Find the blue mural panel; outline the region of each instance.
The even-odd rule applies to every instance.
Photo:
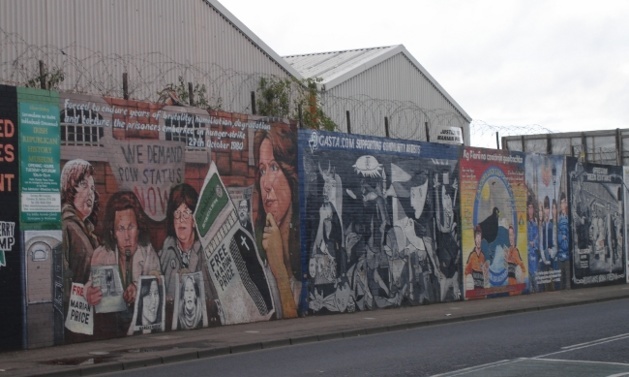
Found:
[[[459,217],[458,194],[459,190],[458,169],[459,147],[436,144],[316,131],[300,131],[299,136],[302,231],[302,254],[308,263],[307,279],[309,308],[312,313],[346,312],[457,300],[461,299]]]

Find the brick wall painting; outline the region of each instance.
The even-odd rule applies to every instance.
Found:
[[[296,316],[301,294],[300,266],[297,199],[296,154],[296,125],[245,115],[207,111],[164,103],[158,104],[99,97],[65,94],[60,97],[61,155],[62,257],[54,261],[63,269],[63,306],[66,343],[138,334],[292,317]]]
[[[336,313],[457,300],[461,297],[458,213],[458,147],[361,136],[302,130],[300,134],[300,167],[302,202],[302,250],[308,257],[308,302],[312,313]]]

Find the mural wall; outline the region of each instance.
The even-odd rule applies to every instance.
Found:
[[[169,104],[150,104],[106,98],[65,95],[60,100],[63,150],[61,180],[61,211],[63,238],[63,307],[66,342],[249,322],[297,316],[302,285],[299,246],[299,220],[296,166],[297,136],[295,126],[286,123],[272,124],[259,117],[231,114],[213,113]]]
[[[0,350],[13,349],[23,346],[23,322],[24,309],[22,303],[23,299],[22,282],[24,278],[21,266],[21,244],[19,234],[19,177],[18,154],[18,119],[17,110],[18,96],[16,88],[0,85],[0,209],[0,270],[0,319]]]
[[[570,230],[566,178],[566,171],[563,156],[556,156],[531,154],[526,156],[525,164],[527,193],[526,207],[528,266],[530,287],[530,292],[540,292],[550,290],[565,289],[570,287],[571,246],[570,242],[572,238]]]
[[[109,338],[332,313],[340,313],[627,282],[626,168],[592,164],[556,157],[299,129],[288,121],[181,106],[174,97],[155,103],[0,86],[0,306],[2,314],[0,350],[31,348]]]
[[[311,313],[336,313],[457,300],[461,299],[458,197],[459,184],[457,159],[459,147],[303,130],[300,134],[300,168],[302,199],[302,250],[308,257],[308,302]]]
[[[623,244],[625,252],[625,269],[626,279],[629,283],[629,230],[626,224],[629,224],[629,187],[627,184],[629,181],[629,166],[623,166],[623,178],[624,212],[624,224],[623,231],[620,236],[623,237],[624,242]]]
[[[572,211],[573,261],[573,269],[572,280],[575,286],[581,286],[607,284],[626,280],[624,236],[623,194],[625,190],[623,182],[623,167],[583,163],[574,158],[568,157],[567,162]]]
[[[465,298],[472,299],[508,294],[513,295],[525,292],[528,288],[529,280],[527,260],[526,193],[524,165],[525,154],[505,151],[474,148],[464,148],[461,161],[461,201],[464,205],[461,210],[463,267],[465,294]]]

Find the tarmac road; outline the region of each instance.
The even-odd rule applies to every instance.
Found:
[[[327,316],[312,316],[304,318],[230,326],[184,332],[174,332],[126,337],[106,341],[67,345],[34,350],[0,353],[0,376],[83,376],[216,356],[331,339],[345,338],[368,334],[421,327],[428,325],[453,321],[466,321],[512,313],[517,313],[619,299],[629,297],[629,285],[610,286],[541,293],[530,295],[460,302]]]
[[[448,322],[438,325],[326,341],[305,343],[299,346],[281,347],[171,364],[111,373],[106,376],[137,377],[203,376],[236,377],[245,376],[276,377],[401,376],[425,377],[457,370],[450,375],[486,376],[490,372],[496,376],[546,376],[550,375],[578,377],[607,376],[629,371],[629,298],[568,307],[526,312],[459,322]]]

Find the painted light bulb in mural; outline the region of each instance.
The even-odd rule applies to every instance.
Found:
[[[290,207],[292,199],[292,193],[288,181],[279,164],[275,159],[271,143],[267,138],[261,143],[260,150],[259,168],[261,193],[263,200],[263,206],[266,213],[271,213],[279,226],[282,223]]]
[[[87,175],[84,179],[79,182],[75,188],[76,189],[76,193],[74,197],[73,205],[80,216],[84,219],[90,216],[93,210],[94,203],[95,197],[95,186],[94,179],[91,175]]]

